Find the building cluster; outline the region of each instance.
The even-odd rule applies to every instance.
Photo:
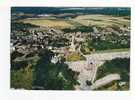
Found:
[[[123,27],[118,30],[114,30],[113,28],[103,28],[93,27],[93,32],[77,32],[71,33],[73,32],[67,33],[65,33],[60,30],[54,29],[55,28],[43,27],[40,27],[36,28],[30,28],[26,30],[20,31],[22,30],[18,31],[16,30],[12,31],[11,36],[11,53],[16,52],[18,52],[25,56],[29,55],[29,54],[33,53],[37,54],[40,50],[45,48],[49,49],[55,53],[59,53],[63,54],[67,52],[67,49],[72,52],[76,52],[76,51],[80,52],[81,44],[88,40],[86,39],[101,38],[99,39],[104,40],[108,39],[108,37],[116,35],[122,37],[122,36],[127,37],[125,41],[125,37],[123,40],[120,40],[124,43],[125,43],[130,40],[129,35],[130,37],[130,29],[126,27],[127,28]],[[114,41],[111,42],[115,42],[115,38]]]

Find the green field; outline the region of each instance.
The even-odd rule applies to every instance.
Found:
[[[117,49],[105,50],[98,50],[94,52],[97,53],[103,53],[116,52],[121,52],[126,51],[130,51],[130,49],[128,48],[123,48],[121,49]]]
[[[98,15],[94,14],[96,15],[82,15],[75,17],[77,18],[66,19],[50,18],[52,17],[48,18],[41,18],[25,19],[20,21],[24,23],[29,23],[34,25],[41,26],[57,28],[61,29],[66,28],[76,27],[80,26],[84,26],[95,25],[101,27],[105,27],[115,25],[122,26],[124,25],[129,26],[130,24],[130,20],[126,19],[124,18],[126,17],[120,17],[105,15]]]
[[[120,17],[105,15],[98,15],[94,14],[96,15],[83,15],[79,16],[74,19],[73,20],[81,24],[86,26],[91,25],[95,25],[104,27],[114,25],[119,25],[117,26],[121,25],[125,25],[129,26],[130,25],[130,21],[124,18],[125,17]]]
[[[60,29],[72,27],[74,26],[72,25],[66,21],[65,20],[53,19],[49,19],[43,18],[45,19],[41,18],[43,19],[37,18],[35,19],[29,19],[21,20],[21,22],[25,23],[29,23],[33,25],[41,26],[45,27],[43,26],[48,27],[59,28]]]

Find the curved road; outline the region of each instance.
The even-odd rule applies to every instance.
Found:
[[[86,84],[87,79],[89,82],[90,80],[93,85],[94,83],[93,83],[96,77],[96,73],[99,66],[100,66],[107,60],[111,60],[117,58],[129,58],[130,56],[130,52],[128,51],[124,51],[122,52],[117,52],[101,53],[96,53],[88,55],[83,55],[85,56],[87,60],[85,61],[81,61],[69,62],[65,62],[69,65],[69,69],[70,68],[74,71],[80,72],[79,77],[78,75],[78,80],[80,84],[80,86],[78,88],[82,90],[92,90],[89,88],[91,87]],[[103,83],[107,83],[106,78],[105,79],[103,82]],[[111,76],[112,78],[113,80],[113,76]],[[108,75],[107,79],[109,77]],[[97,84],[98,84],[100,83],[95,83]],[[94,88],[96,88],[95,85]],[[100,84],[102,84],[101,82]]]

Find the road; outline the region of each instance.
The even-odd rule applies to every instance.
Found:
[[[96,89],[109,83],[115,80],[120,80],[121,79],[119,74],[110,74],[100,79],[95,81],[94,84],[93,83],[90,87],[91,90]]]
[[[128,51],[125,51],[121,52],[117,52],[101,53],[96,53],[88,55],[83,55],[85,56],[87,60],[85,61],[68,62],[65,62],[69,65],[69,69],[70,68],[74,71],[80,72],[79,77],[78,75],[78,80],[80,84],[79,89],[84,90],[89,90],[91,89],[90,86],[87,85],[86,81],[90,81],[93,85],[94,83],[94,81],[96,77],[96,73],[99,66],[100,66],[107,60],[111,60],[115,58],[129,58],[130,56],[130,52]],[[99,81],[102,83],[100,84],[105,83],[106,83],[105,80],[106,80],[107,82],[106,77],[104,81]],[[98,84],[100,83],[95,83]],[[113,77],[112,75],[111,77]]]

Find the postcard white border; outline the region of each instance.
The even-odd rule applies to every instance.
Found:
[[[94,0],[4,0],[6,1],[2,1],[0,5],[0,31],[1,29],[0,36],[0,99],[3,100],[50,100],[76,100],[118,100],[116,99],[123,100],[132,100],[134,96],[135,88],[135,63],[134,58],[135,60],[135,4],[134,0],[98,0],[100,1]],[[11,90],[10,87],[10,55],[10,8],[13,6],[41,6],[45,7],[48,6],[53,7],[68,6],[72,6],[76,7],[80,6],[85,7],[131,7],[131,13],[132,11],[131,18],[131,68],[131,87],[130,91],[83,91],[39,91],[29,90],[31,91],[23,90]]]

